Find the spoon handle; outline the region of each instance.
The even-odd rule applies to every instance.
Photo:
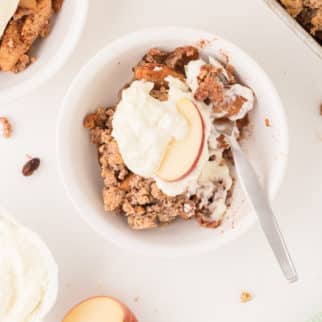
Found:
[[[234,136],[231,136],[230,138],[237,176],[240,182],[258,217],[262,228],[279,264],[287,280],[291,283],[296,282],[298,278],[296,270],[285,242],[274,214],[271,208],[266,194],[261,186],[254,170]]]

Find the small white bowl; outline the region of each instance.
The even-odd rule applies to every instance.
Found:
[[[228,41],[204,31],[175,27],[173,28],[154,28],[132,33],[106,46],[82,69],[72,84],[65,97],[60,115],[57,132],[57,152],[61,176],[65,187],[75,207],[86,221],[100,234],[120,246],[140,253],[170,257],[191,254],[216,248],[244,233],[255,221],[255,216],[238,184],[235,187],[232,207],[221,227],[215,230],[202,228],[194,221],[187,222],[180,220],[166,227],[149,231],[132,231],[121,216],[104,213],[101,192],[103,186],[97,159],[96,147],[90,143],[88,131],[82,127],[85,114],[95,111],[98,106],[110,106],[116,103],[118,90],[133,77],[131,69],[147,51],[150,47],[162,47],[166,49],[172,49],[178,46],[199,43],[201,39],[211,41],[205,48],[201,49],[202,55],[222,57],[228,55],[242,82],[250,86],[257,95],[256,109],[251,113],[251,133],[245,144],[245,148],[271,198],[275,196],[282,179],[286,165],[288,149],[288,134],[285,116],[280,99],[271,81],[257,63],[240,49]],[[266,117],[271,122],[271,127],[264,126]]]
[[[37,310],[37,314],[35,314],[30,322],[37,322],[42,321],[47,315],[53,307],[56,301],[58,292],[58,267],[54,258],[51,252],[48,247],[42,239],[37,234],[26,227],[17,222],[13,216],[6,210],[0,207],[0,217],[4,218],[5,220],[18,227],[22,231],[23,231],[25,236],[28,236],[29,240],[33,242],[35,248],[37,248],[43,258],[46,258],[48,267],[49,268],[48,275],[48,285],[44,297],[43,301],[40,306]]]
[[[88,7],[88,0],[65,0],[62,9],[58,14],[54,16],[51,31],[48,37],[39,41],[32,49],[37,58],[36,62],[31,65],[22,72],[15,74],[0,71],[0,104],[5,104],[24,95],[28,92],[38,87],[55,74],[64,64],[71,55],[81,35],[85,25]]]

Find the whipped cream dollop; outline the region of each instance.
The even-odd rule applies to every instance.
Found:
[[[169,87],[169,97],[167,101],[160,101],[152,97],[150,93],[154,85],[152,82],[134,81],[129,88],[122,91],[122,98],[118,105],[113,118],[113,135],[117,142],[122,156],[128,168],[135,173],[145,177],[152,177],[158,169],[162,160],[166,149],[172,139],[181,140],[187,135],[188,129],[188,125],[186,121],[176,109],[176,102],[183,98],[191,95],[188,90],[187,86],[182,82],[172,77],[168,77]]]
[[[0,39],[2,37],[6,27],[9,22],[15,13],[18,7],[20,0],[1,0],[0,7]]]
[[[5,214],[0,213],[0,322],[39,322],[49,310],[56,298],[57,288],[57,267],[50,253],[38,236],[28,229],[20,225]]]
[[[219,139],[220,135],[216,130],[213,120],[228,115],[220,115],[214,111],[212,104],[207,105],[195,99],[194,96],[199,86],[199,76],[202,68],[207,62],[202,59],[190,61],[185,67],[186,78],[185,82],[170,76],[166,78],[169,85],[168,101],[161,101],[153,98],[150,94],[154,84],[143,80],[135,81],[127,89],[123,90],[121,100],[116,109],[113,120],[113,135],[117,142],[124,161],[128,168],[133,172],[144,177],[155,179],[157,185],[167,196],[174,196],[184,193],[198,196],[201,208],[204,206],[209,209],[213,220],[221,220],[227,210],[227,200],[233,181],[231,170],[223,155],[225,148],[222,143],[223,138]],[[173,140],[183,140],[190,129],[186,119],[176,110],[178,101],[184,98],[190,100],[198,108],[204,124],[204,142],[198,159],[193,169],[177,181],[165,181],[156,175],[168,147]],[[223,91],[224,99],[228,102],[232,102],[240,95],[245,99],[237,114],[228,116],[232,121],[243,118],[253,107],[254,99],[253,93],[249,88],[239,84],[230,84],[228,72],[220,62],[213,58],[209,57],[209,63],[222,70],[220,79],[223,83]]]
[[[158,186],[164,193],[170,196],[174,196],[185,192],[190,186],[195,184],[199,177],[205,164],[209,158],[207,141],[210,134],[211,124],[210,125],[209,111],[205,104],[195,101],[192,93],[187,85],[179,79],[170,76],[166,79],[169,84],[168,101],[160,101],[152,97],[150,93],[154,85],[150,82],[146,82],[142,80],[133,82],[129,88],[122,91],[122,98],[117,107],[113,119],[113,130],[112,134],[117,142],[124,161],[128,168],[133,172],[144,177],[151,177],[155,179]],[[177,110],[176,106],[178,101],[184,98],[187,98],[195,103],[203,117],[205,124],[205,142],[203,146],[201,155],[194,169],[186,177],[181,180],[173,182],[164,181],[157,177],[156,173],[159,168],[169,143],[173,140],[183,140],[188,132],[188,125],[186,120]]]

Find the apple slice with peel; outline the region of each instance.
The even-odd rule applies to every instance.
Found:
[[[177,111],[187,120],[189,132],[183,140],[173,140],[169,145],[156,175],[162,180],[169,182],[173,182],[181,180],[191,173],[196,166],[200,158],[203,149],[205,138],[205,124],[201,113],[196,105],[190,99],[183,98],[177,102]]]
[[[62,322],[137,322],[137,320],[133,314],[124,304],[117,300],[110,297],[102,296],[100,297],[94,297],[86,300],[80,303],[73,307],[65,317]]]

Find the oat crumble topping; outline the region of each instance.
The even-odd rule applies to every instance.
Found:
[[[230,207],[233,183],[226,183],[221,180],[202,185],[195,191],[189,192],[174,196],[169,196],[162,192],[153,178],[145,178],[131,172],[125,165],[116,141],[112,135],[113,128],[112,123],[116,107],[99,107],[97,111],[86,116],[83,124],[90,132],[91,141],[97,146],[99,163],[101,168],[101,175],[104,181],[103,196],[105,212],[112,212],[117,215],[125,217],[130,227],[137,230],[155,228],[161,225],[169,224],[179,218],[186,220],[194,219],[202,226],[210,228],[216,228],[220,225],[222,218],[215,218],[211,215],[216,205],[217,198],[221,198],[225,192],[226,185],[230,184],[228,194],[225,198],[227,207]],[[168,94],[168,83],[166,79],[169,75],[181,80],[186,78],[184,67],[191,61],[199,59],[199,52],[197,48],[188,46],[176,48],[172,53],[156,48],[151,48],[134,69],[134,79],[151,81],[155,84],[149,95],[161,101],[167,100]],[[212,103],[215,110],[222,101],[222,95],[223,86],[236,83],[233,67],[229,67],[224,80],[223,71],[218,67],[208,64],[202,67],[198,79],[199,83],[195,98],[208,104]],[[229,145],[221,135],[217,139],[215,135],[209,145],[218,146],[224,151],[224,162],[233,166]],[[238,98],[229,105],[224,105],[220,108],[226,108],[229,115],[239,113],[242,97]],[[209,160],[216,160],[215,150],[210,149]],[[239,120],[240,131],[246,125],[247,121]]]
[[[7,26],[0,40],[0,71],[17,73],[22,71],[25,69],[37,59],[30,54],[30,50],[35,42],[39,39],[47,37],[50,31],[50,22],[54,13],[57,13],[61,8],[64,0],[20,0],[18,9]]]
[[[322,45],[322,0],[279,0],[279,1],[291,16],[299,22],[303,27],[305,29],[317,40],[320,45]]]

